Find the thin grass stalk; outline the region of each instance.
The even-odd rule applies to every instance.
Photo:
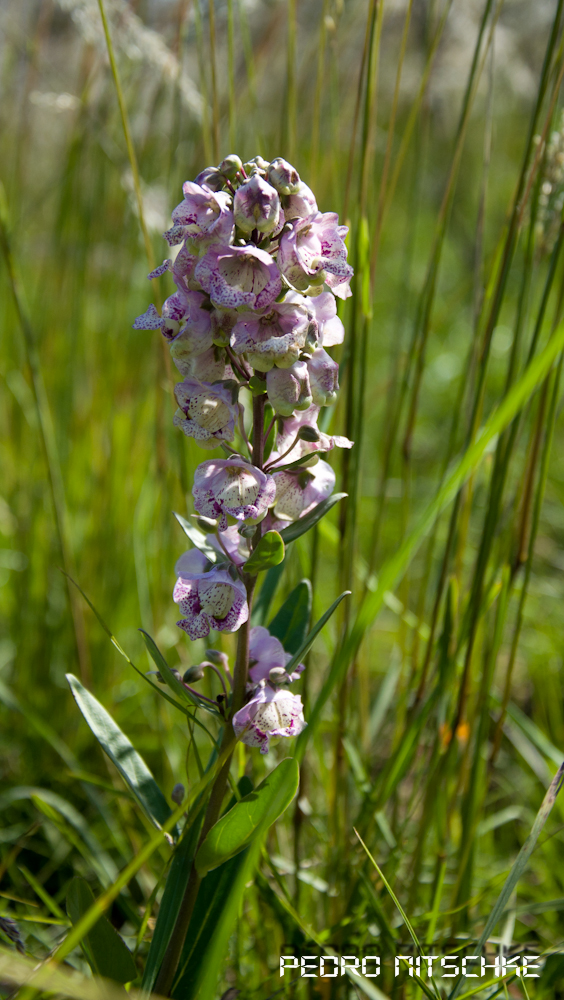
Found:
[[[204,154],[207,162],[215,161],[213,153],[213,125],[210,126],[209,114],[210,110],[209,105],[209,96],[207,79],[204,60],[205,46],[203,32],[201,0],[195,0],[194,6],[195,16],[195,25],[197,41],[199,74],[200,87],[203,99],[202,114],[202,138],[204,149]]]
[[[378,0],[371,0],[368,11],[363,47],[363,51],[360,65],[352,127],[349,150],[343,209],[343,214],[345,221],[347,220],[349,203],[354,167],[357,135],[364,83],[366,65],[372,34]]]
[[[501,709],[495,728],[489,764],[489,769],[493,768],[500,748],[504,722],[510,697],[512,677],[518,648],[534,555],[534,549],[545,491],[555,426],[563,361],[562,355],[556,371],[544,388],[547,395],[550,389],[550,402],[538,483],[535,497],[529,534],[527,559],[525,565],[525,573],[523,581],[504,684]],[[539,407],[539,414],[543,413]]]
[[[236,99],[235,80],[235,32],[233,0],[227,0],[227,36],[228,58],[228,107],[229,139],[231,150],[236,148]]]
[[[212,147],[214,164],[219,161],[220,138],[219,113],[219,101],[217,77],[216,41],[215,18],[215,0],[208,0],[208,7],[210,66],[212,101]]]
[[[243,0],[237,0],[240,29],[244,54],[248,89],[251,100],[251,108],[254,121],[254,142],[257,149],[261,149],[261,136],[258,124],[258,103],[255,62],[252,41]]]
[[[326,20],[329,10],[329,0],[323,0],[323,6],[321,14],[319,30],[318,53],[316,80],[313,109],[311,140],[311,154],[310,165],[313,188],[317,183],[318,177],[319,143],[321,106],[324,86],[326,37],[327,33]]]
[[[0,182],[0,241],[7,271],[10,290],[22,335],[25,360],[31,375],[31,386],[48,476],[57,541],[67,582],[67,592],[73,623],[74,636],[81,678],[86,685],[91,679],[91,663],[82,608],[67,578],[74,573],[72,548],[70,540],[64,482],[57,445],[56,435],[42,373],[34,332],[27,311],[19,277],[17,273],[12,251],[8,212],[3,186]]]
[[[297,25],[296,19],[297,9],[297,0],[287,0],[287,45],[286,56],[287,60],[286,81],[286,118],[283,133],[285,137],[288,158],[292,161],[295,157],[297,128],[297,80],[296,47]]]

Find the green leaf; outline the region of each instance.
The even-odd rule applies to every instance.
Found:
[[[292,654],[296,653],[303,643],[306,636],[311,614],[312,600],[312,588],[309,580],[304,579],[293,589],[286,600],[268,626],[269,632],[278,638],[286,651]]]
[[[193,524],[176,512],[173,512],[175,517],[192,544],[202,552],[211,563],[216,563],[218,559],[219,554],[215,548],[209,544],[205,535],[197,525]]]
[[[192,861],[200,830],[203,807],[202,802],[202,809],[188,831],[182,837],[176,848],[167,877],[147,958],[143,975],[142,988],[148,992],[152,991],[158,973],[173,929],[177,919],[189,876]]]
[[[258,597],[254,603],[251,620],[251,625],[260,625],[265,623],[273,598],[284,570],[284,563],[282,563],[268,570],[263,580]],[[285,553],[288,554],[288,546]]]
[[[313,527],[334,505],[347,496],[347,493],[337,493],[322,501],[311,510],[308,514],[294,522],[282,530],[280,534],[285,544],[296,539]]]
[[[66,677],[76,702],[84,718],[103,749],[117,768],[151,822],[158,827],[162,826],[172,812],[167,802],[145,762],[106,710],[90,692],[70,673]]]
[[[202,881],[182,952],[177,973],[180,977],[172,992],[173,1000],[195,1000],[196,996],[201,999],[218,995],[214,992],[215,983],[225,959],[234,922],[240,909],[241,899],[246,885],[252,877],[258,858],[259,841],[256,848],[248,848],[215,869]]]
[[[138,973],[133,957],[122,939],[107,918],[103,914],[80,942],[88,962],[94,974],[105,977],[119,983],[126,983],[136,979]],[[73,925],[77,924],[95,901],[91,888],[83,878],[77,876],[72,879],[67,895],[67,912]]]
[[[299,663],[302,657],[306,655],[319,633],[330,618],[342,600],[352,592],[344,591],[335,601],[328,610],[319,620],[306,637],[296,652],[286,666],[286,670],[289,674],[294,670]]]
[[[196,868],[201,876],[216,868],[246,848],[255,838],[268,829],[285,810],[297,793],[299,778],[299,769],[295,758],[286,758],[275,768],[255,790],[241,800],[212,827],[196,854]]]
[[[144,629],[139,629],[142,635],[149,654],[169,687],[176,695],[180,699],[205,710],[211,714],[220,717],[219,711],[215,711],[208,703],[202,701],[195,695],[193,695],[175,675],[172,671],[163,655],[150,635]],[[194,721],[199,721],[194,718]]]
[[[245,564],[244,568],[246,572],[255,575],[259,572],[269,569],[282,563],[284,559],[285,549],[284,543],[280,534],[277,531],[271,530],[265,533],[261,538],[258,544]]]

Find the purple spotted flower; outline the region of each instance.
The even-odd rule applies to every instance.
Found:
[[[297,361],[289,368],[273,368],[267,373],[266,380],[268,399],[277,414],[288,416],[292,415],[295,409],[302,410],[309,408],[312,402],[312,392],[308,375],[308,369],[310,362]]]
[[[306,469],[298,470],[273,472],[276,485],[276,504],[272,511],[273,527],[279,521],[293,521],[305,515],[320,502],[330,496],[334,489],[336,479],[334,471],[327,462],[320,460],[314,465]]]
[[[200,354],[194,354],[192,350],[192,344],[187,336],[181,334],[171,343],[170,350],[174,363],[182,376],[192,376],[200,381],[209,383],[234,379],[234,373],[226,358],[225,351],[220,348],[212,347]]]
[[[329,405],[336,400],[339,387],[338,378],[339,366],[327,353],[323,348],[317,348],[307,362],[307,367],[313,403],[319,406]]]
[[[202,515],[219,519],[218,527],[221,532],[226,529],[228,515],[239,521],[258,523],[265,515],[275,499],[276,489],[273,478],[250,464],[234,458],[226,460],[220,459],[209,460],[200,464],[196,469],[192,491],[196,510]]]
[[[268,753],[270,739],[278,737],[293,737],[300,734],[306,725],[304,718],[301,697],[292,694],[286,687],[275,687],[262,681],[247,704],[233,716],[233,726],[236,736],[247,745],[260,748],[262,754]]]
[[[341,344],[344,339],[344,325],[337,315],[337,309],[334,295],[330,292],[322,292],[321,294],[307,300],[309,309],[312,319],[316,322],[318,329],[319,345],[325,348]]]
[[[334,213],[318,213],[294,222],[291,230],[282,235],[278,256],[278,264],[283,274],[294,287],[303,291],[311,285],[327,284],[339,297],[345,297],[342,286],[347,286],[353,273],[351,266],[347,262],[347,249],[344,242],[344,237],[348,231],[347,227],[338,225],[338,215]]]
[[[293,673],[289,675],[286,672],[286,666],[293,656],[285,651],[279,639],[274,636],[264,626],[257,626],[250,629],[249,652],[249,675],[252,682],[257,685],[260,681],[270,680],[277,683],[288,683],[298,679],[304,668],[303,664],[298,665]]]
[[[286,221],[292,221],[296,219],[303,219],[315,214],[318,210],[317,202],[313,193],[309,187],[304,183],[300,182],[297,191],[282,197],[282,204]]]
[[[282,286],[279,271],[275,261],[269,254],[253,245],[238,247],[222,245],[212,247],[198,263],[195,270],[195,276],[215,304],[229,308],[247,306],[253,309],[264,309],[271,305],[279,294]]]
[[[248,609],[245,586],[241,581],[232,579],[227,571],[219,569],[211,569],[207,572],[203,571],[206,561],[204,556],[195,549],[181,557],[176,566],[178,577],[173,593],[173,599],[178,605],[183,618],[177,622],[178,626],[188,633],[191,640],[208,636],[210,629],[226,632],[235,632],[248,618]]]
[[[213,244],[228,244],[232,238],[234,227],[233,215],[229,208],[231,199],[227,193],[212,191],[209,187],[200,185],[194,182],[186,181],[183,186],[184,199],[172,212],[173,227],[164,235],[170,242],[177,243],[185,240],[187,249],[196,254]]]
[[[307,343],[311,324],[306,301],[300,296],[296,296],[294,301],[274,303],[269,312],[262,315],[250,312],[242,312],[234,328],[231,339],[231,345],[236,354],[245,354],[252,367],[263,372],[269,371],[275,365],[281,368],[288,368],[296,362]]]
[[[254,230],[264,234],[273,234],[280,230],[284,222],[279,196],[275,188],[257,174],[246,181],[235,193],[233,204],[233,212],[236,225],[244,232],[250,234]]]
[[[238,404],[234,402],[231,387],[219,383],[215,385],[201,381],[188,375],[182,382],[176,385],[174,391],[179,408],[174,415],[173,422],[182,429],[185,434],[195,439],[202,448],[215,448],[224,440],[233,440],[235,422],[238,417]]]

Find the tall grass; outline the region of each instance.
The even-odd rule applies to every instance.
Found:
[[[564,755],[562,620],[564,545],[561,389],[564,291],[562,192],[551,134],[560,129],[564,42],[563,2],[392,2],[380,0],[143,4],[134,9],[104,0],[116,63],[110,67],[98,3],[29,3],[4,3],[0,175],[4,189],[0,407],[2,416],[0,697],[1,741],[0,913],[17,919],[26,950],[37,959],[51,955],[69,932],[64,899],[73,874],[86,875],[142,967],[152,935],[170,851],[138,811],[117,771],[94,745],[63,679],[67,671],[81,675],[141,752],[168,798],[177,781],[194,787],[207,737],[187,733],[182,716],[151,691],[117,651],[62,570],[75,578],[140,671],[152,670],[137,629],[147,627],[179,670],[204,658],[204,642],[188,645],[175,625],[173,565],[185,545],[171,512],[192,513],[189,485],[199,454],[172,426],[170,383],[159,344],[130,325],[150,300],[146,260],[167,255],[161,236],[184,181],[232,151],[290,158],[316,193],[322,210],[335,205],[348,225],[355,294],[341,309],[348,334],[341,360],[344,392],[327,422],[357,443],[335,466],[348,501],[293,546],[270,613],[303,576],[314,579],[316,619],[344,588],[353,592],[310,652],[303,691],[309,725],[294,748],[303,768],[299,801],[272,830],[208,1000],[234,985],[246,998],[305,997],[468,995],[473,983],[393,977],[393,959],[415,938],[424,950],[439,955],[466,950],[487,931],[489,947],[548,956],[540,980],[514,978],[473,995],[558,998],[564,973],[563,802],[548,790]],[[292,949],[381,954],[383,974],[375,981],[278,979],[278,956]],[[236,768],[258,782],[287,751],[279,746],[261,761],[240,746]],[[84,979],[90,972],[77,946],[59,953]],[[88,996],[80,976],[68,995]],[[506,879],[521,850],[517,881]],[[233,656],[232,637],[221,635],[222,648]],[[0,948],[0,979],[10,971]]]

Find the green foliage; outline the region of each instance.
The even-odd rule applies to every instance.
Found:
[[[305,639],[311,616],[312,600],[312,588],[309,580],[303,580],[291,591],[286,600],[268,626],[269,632],[278,638],[286,651],[294,654],[301,646]]]
[[[164,796],[145,762],[102,705],[72,674],[68,674],[67,679],[78,707],[88,725],[104,751],[117,768],[148,817],[156,826],[160,826],[169,818],[171,811]]]
[[[297,793],[299,778],[299,769],[295,758],[287,758],[280,763],[253,791],[238,802],[213,826],[198,850],[195,863],[198,873],[202,876],[213,870],[243,850],[264,833],[287,808]]]
[[[285,544],[288,544],[307,532],[322,518],[330,511],[332,507],[348,495],[344,493],[335,493],[315,506],[310,512],[281,531],[281,536]]]
[[[251,575],[255,575],[262,571],[267,570],[280,564],[284,561],[285,547],[281,535],[276,531],[269,529],[260,539],[257,545],[253,550],[250,557],[245,564],[245,571]]]
[[[101,916],[97,922],[82,939],[81,944],[91,969],[95,974],[120,983],[127,983],[137,978],[138,972],[133,957],[120,936],[105,916]],[[67,912],[75,926],[94,902],[94,896],[90,887],[84,879],[76,877],[71,881],[67,894]]]

